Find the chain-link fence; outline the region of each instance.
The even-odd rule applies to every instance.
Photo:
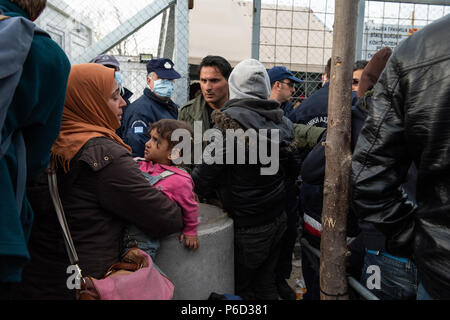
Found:
[[[335,0],[262,0],[261,7],[260,47],[259,58],[269,68],[275,65],[284,65],[295,73],[304,82],[296,86],[295,99],[301,100],[309,96],[322,85],[322,76],[326,64],[332,53],[333,37],[332,33],[334,21]],[[385,46],[395,48],[399,42],[426,25],[450,12],[450,2],[446,5],[439,5],[384,1],[360,1],[360,6],[365,17],[361,21],[362,29],[359,33],[356,60],[369,60],[376,51]],[[429,1],[429,3],[436,3],[436,1]],[[447,2],[440,1],[443,4]]]
[[[430,23],[450,13],[450,1],[448,6],[422,4],[391,2],[375,1],[366,1],[365,5],[364,26],[361,55],[362,59],[370,60],[375,52],[384,46],[395,47],[401,41]]]
[[[133,1],[115,0],[84,1],[80,0],[48,0],[47,8],[37,22],[40,27],[49,32],[54,40],[58,42],[74,64],[88,62],[101,53],[114,54],[121,64],[125,86],[134,93],[131,102],[139,97],[146,86],[146,62],[153,57],[167,57],[174,61],[176,70],[182,75],[182,79],[176,81],[176,94],[173,100],[181,106],[188,100],[189,71],[195,70],[203,56],[210,53],[225,56],[234,66],[236,58],[251,57],[251,17],[253,13],[252,0],[137,0]],[[335,0],[261,0],[259,39],[259,59],[269,69],[275,65],[283,65],[292,70],[303,82],[296,87],[295,99],[302,99],[309,96],[321,87],[324,68],[332,53]],[[361,17],[355,17],[359,23],[356,61],[360,59],[368,60],[382,46],[395,47],[399,42],[424,26],[450,12],[450,5],[406,3],[411,1],[387,1],[360,1]],[[422,1],[418,2],[446,4],[446,1]],[[193,15],[189,15],[189,6],[194,3]],[[209,33],[201,33],[207,29],[214,30]],[[243,42],[248,43],[248,49]]]
[[[309,0],[304,1],[292,0],[263,1],[261,11],[260,54],[260,60],[269,68],[275,65],[283,65],[295,73],[304,82],[297,86],[297,92],[295,96],[300,97],[308,96],[320,87],[324,67],[331,56],[333,41],[332,31],[334,19],[334,0],[317,1]]]
[[[188,89],[189,19],[187,1],[165,0],[136,0],[132,1],[114,0],[101,0],[91,1],[73,0],[69,1],[59,0],[48,0],[48,4],[46,9],[36,22],[40,27],[49,32],[52,37],[64,50],[73,64],[89,62],[98,55],[103,53],[114,54],[120,63],[125,86],[134,93],[131,102],[140,96],[146,86],[146,63],[150,58],[164,57],[174,60],[176,70],[182,75],[182,79],[176,81],[176,94],[173,100],[183,103],[187,101]]]

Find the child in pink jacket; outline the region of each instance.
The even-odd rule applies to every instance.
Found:
[[[152,185],[178,204],[183,209],[183,214],[184,228],[180,237],[180,242],[184,242],[186,249],[195,250],[199,247],[197,234],[198,218],[198,203],[195,198],[193,181],[190,175],[186,171],[172,164],[173,157],[182,151],[172,149],[180,142],[171,140],[172,133],[178,129],[186,129],[192,138],[192,128],[185,122],[169,119],[164,119],[152,124],[149,132],[150,136],[150,140],[145,144],[145,159],[139,158],[136,159],[143,173]],[[124,243],[125,249],[136,246],[145,251],[154,259],[159,246],[159,241],[156,239],[150,239],[138,229],[134,226],[128,226],[125,232]]]

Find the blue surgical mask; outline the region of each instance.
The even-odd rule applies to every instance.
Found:
[[[174,82],[171,80],[164,79],[160,79],[155,81],[154,82],[154,87],[153,92],[158,95],[162,97],[169,98],[174,94]]]
[[[114,75],[115,77],[115,79],[119,87],[120,92],[124,91],[123,90],[123,82],[121,73],[119,71],[115,71]]]

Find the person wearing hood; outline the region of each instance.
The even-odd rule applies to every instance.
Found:
[[[114,70],[91,63],[72,66],[69,77],[60,133],[51,149],[51,158],[57,169],[58,190],[69,228],[79,259],[79,265],[84,274],[101,280],[110,267],[121,258],[121,245],[125,228],[129,224],[135,225],[151,238],[163,237],[181,231],[183,225],[181,208],[155,188],[150,185],[131,155],[131,150],[116,133],[125,102],[121,97],[117,79]],[[76,298],[76,291],[67,286],[67,269],[69,262],[60,226],[51,198],[48,183],[48,173],[44,172],[28,187],[29,201],[35,212],[35,218],[29,242],[31,260],[24,269],[22,283],[15,288],[11,298],[21,300],[72,300]]]
[[[200,196],[212,189],[216,190],[224,208],[234,220],[235,250],[235,292],[244,299],[271,300],[278,300],[278,294],[275,282],[275,269],[280,249],[280,241],[286,229],[286,219],[285,206],[286,200],[285,179],[288,157],[294,141],[294,132],[292,124],[283,114],[278,101],[268,100],[271,90],[269,77],[263,65],[258,60],[248,59],[238,64],[230,75],[229,81],[230,99],[222,109],[214,111],[211,117],[216,129],[226,136],[225,141],[216,151],[216,158],[219,154],[225,164],[203,164],[196,166],[192,173],[197,192]],[[255,161],[251,161],[247,156],[260,147],[265,144],[272,146],[271,155],[275,154],[279,151],[280,158],[272,159],[271,168],[276,161],[279,165],[278,170],[269,171],[261,156]],[[245,160],[242,165],[229,160],[239,158],[234,151],[240,149],[243,143],[246,154]],[[229,135],[230,131],[238,132],[239,129],[248,132],[254,130],[253,140],[250,134],[243,140]],[[278,132],[280,139],[275,139]]]
[[[182,76],[174,69],[174,63],[168,58],[151,59],[147,65],[147,83],[148,87],[144,89],[143,95],[131,104],[124,112],[121,130],[123,141],[132,148],[133,157],[137,157],[144,158],[145,143],[150,139],[148,132],[151,123],[154,123],[162,119],[178,119],[178,106],[171,99],[174,93],[174,81]]]
[[[34,223],[35,210],[30,204],[26,184],[32,183],[40,173],[44,171],[50,159],[49,152],[60,130],[68,77],[71,67],[68,57],[56,42],[44,31],[36,27],[33,23],[45,9],[47,0],[0,0],[0,14],[9,17],[1,21],[0,52],[0,177],[0,300],[9,299],[11,290],[22,281],[23,268],[30,262],[29,239]]]

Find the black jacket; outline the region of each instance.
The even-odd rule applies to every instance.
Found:
[[[128,106],[124,112],[121,130],[121,136],[124,142],[132,148],[133,157],[144,157],[145,144],[150,138],[148,131],[150,127],[150,124],[158,121],[162,119],[178,119],[178,107],[172,100],[164,101],[160,99],[148,88],[146,88],[142,96]]]
[[[375,224],[387,237],[387,250],[395,255],[412,256],[416,263],[419,275],[427,292],[433,297],[439,299],[450,299],[450,161],[449,156],[450,134],[450,43],[447,38],[450,28],[450,14],[424,28],[407,39],[396,48],[376,86],[372,103],[368,106],[369,113],[359,138],[353,157],[351,177],[352,202],[354,211],[364,220]],[[417,207],[408,200],[401,186],[405,179],[411,163],[415,164],[418,172],[417,191]]]
[[[79,259],[83,276],[102,278],[110,266],[119,260],[124,227],[130,223],[135,224],[150,237],[159,238],[181,231],[182,225],[181,209],[161,192],[150,186],[139,168],[126,149],[111,139],[102,137],[89,140],[70,163],[70,171],[66,174],[58,171],[58,189],[69,227]],[[13,298],[22,299],[75,299],[75,292],[67,289],[66,282],[68,275],[65,270],[70,264],[55,211],[49,194],[46,173],[35,184],[29,187],[28,192],[35,214],[35,219],[29,243],[31,262],[24,268],[23,279]]]
[[[275,175],[261,175],[261,168],[269,166],[261,164],[259,157],[256,164],[249,164],[248,152],[250,148],[257,148],[246,142],[246,164],[214,164],[210,165],[204,164],[198,166],[193,170],[192,175],[196,187],[196,191],[200,196],[212,189],[216,190],[224,207],[234,220],[235,225],[239,227],[256,226],[272,222],[275,218],[282,214],[285,209],[285,173],[286,167],[284,158],[286,153],[280,152],[281,162],[280,169]],[[280,129],[280,143],[278,147],[287,149],[293,140],[293,130],[292,123],[285,117],[277,102],[257,99],[241,99],[237,100],[231,100],[220,110],[213,112],[212,117],[216,127],[225,135],[226,129],[256,129]],[[233,148],[227,148],[227,138],[222,149],[218,151],[225,161],[227,153],[231,152]],[[237,151],[237,140],[232,144]],[[261,139],[258,134],[258,144]]]
[[[122,93],[121,91],[121,96],[124,100],[126,102],[126,106],[122,108],[123,115],[124,114],[125,114],[128,107],[131,104],[129,99],[133,96],[133,93],[128,89],[124,87]],[[117,135],[118,135],[123,139],[124,139],[123,134],[122,132],[124,123],[123,122],[123,117],[121,120],[121,126],[120,128],[116,130]]]
[[[301,174],[303,182],[302,191],[303,211],[317,221],[322,221],[323,187],[325,175],[325,151],[321,142],[326,140],[326,132],[321,140],[305,159],[302,166]],[[359,236],[355,241],[360,241],[363,248],[376,251],[382,251],[386,250],[385,245],[386,239],[383,233],[376,229],[373,224],[362,221],[358,221],[353,212],[350,210],[347,221],[347,235],[351,237]],[[367,106],[370,102],[373,91],[369,91],[366,95],[359,99],[357,104],[352,107],[352,123],[351,130],[352,134],[351,143],[351,150],[354,150],[358,137],[367,115]],[[412,165],[408,173],[407,179],[402,186],[411,201],[415,204],[415,186],[417,178],[416,166]]]
[[[326,163],[325,152],[322,142],[326,140],[326,131],[320,142],[312,150],[303,161],[301,172],[302,183],[301,190],[301,201],[303,214],[306,214],[321,224],[322,219],[323,199],[323,187],[325,176],[325,167]],[[360,99],[356,105],[352,107],[352,129],[351,149],[353,150],[358,136],[366,116],[365,104],[370,98],[365,96]],[[347,235],[350,237],[356,237],[359,231],[357,220],[353,213],[349,212],[347,222]],[[311,244],[319,249],[320,242],[312,237],[307,237]],[[305,232],[309,231],[306,228]]]
[[[322,88],[318,90],[312,95],[305,100],[291,113],[290,112],[289,118],[292,122],[325,128],[327,128],[328,120],[328,103],[329,99],[330,83],[325,83]],[[355,92],[352,92],[352,105],[356,104],[358,100]]]

